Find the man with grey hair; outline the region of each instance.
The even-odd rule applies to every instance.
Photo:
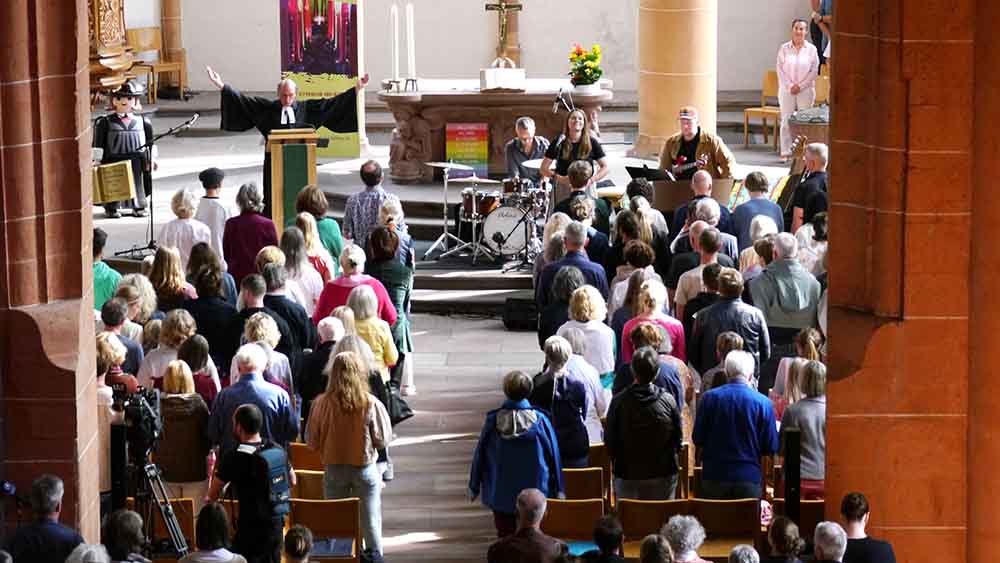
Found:
[[[760,563],[760,556],[753,546],[745,544],[739,544],[731,549],[728,559],[728,563]]]
[[[670,233],[679,233],[684,229],[685,225],[688,221],[688,206],[690,202],[712,197],[713,181],[712,176],[706,171],[700,170],[694,174],[691,180],[691,188],[693,195],[691,200],[681,205],[675,210],[673,220]],[[720,207],[720,218],[717,226],[722,231],[732,234],[731,219],[729,210],[725,207]]]
[[[717,201],[711,198],[704,198],[696,202],[695,209],[695,219],[703,221],[714,227],[718,228],[721,218],[721,210],[725,208],[720,205]],[[737,264],[739,260],[739,255],[738,242],[737,238],[733,235],[720,229],[722,242],[721,248],[721,252],[729,257]]]
[[[551,298],[550,291],[555,276],[563,267],[574,266],[580,270],[588,284],[594,286],[606,300],[609,292],[605,270],[601,265],[591,261],[584,250],[587,242],[587,228],[581,223],[574,221],[567,226],[564,232],[564,243],[567,252],[562,259],[546,265],[539,277],[539,281],[535,293],[535,298],[539,308],[543,308],[549,304]]]
[[[779,232],[774,241],[773,259],[749,285],[753,305],[763,313],[767,324],[772,348],[770,357],[760,370],[760,390],[765,393],[773,386],[778,366],[782,358],[796,356],[794,340],[801,329],[816,326],[818,306],[821,294],[820,284],[810,272],[800,264],[797,258],[798,242],[793,234]]]
[[[59,520],[64,492],[63,480],[53,474],[43,474],[32,483],[30,498],[31,509],[36,519],[34,522],[19,527],[5,543],[4,548],[17,562],[48,563],[63,563],[78,545],[83,544],[83,539],[78,532],[61,524]]]
[[[814,547],[815,561],[818,563],[841,563],[847,547],[847,535],[843,528],[837,523],[828,521],[824,521],[817,524],[814,533]]]
[[[566,547],[562,542],[543,533],[540,526],[545,513],[547,501],[545,496],[539,489],[530,488],[522,490],[518,495],[516,501],[517,517],[517,529],[515,533],[499,540],[489,547],[487,558],[488,563],[546,563],[556,561]]]
[[[221,129],[228,131],[246,131],[255,127],[266,140],[273,130],[301,127],[325,127],[337,133],[358,132],[357,105],[359,92],[365,88],[369,79],[367,74],[358,78],[355,86],[332,98],[321,98],[297,101],[297,85],[290,79],[281,80],[277,85],[277,100],[245,95],[223,81],[220,75],[210,67],[206,67],[209,81],[221,91]],[[265,151],[263,175],[264,181],[264,216],[271,217],[270,195],[271,168],[269,151]]]
[[[232,417],[237,408],[244,404],[254,404],[261,410],[264,419],[261,434],[264,438],[275,442],[284,447],[298,436],[299,428],[299,417],[290,400],[288,393],[280,387],[264,380],[263,372],[268,362],[267,352],[259,345],[254,342],[240,346],[234,358],[240,376],[239,380],[221,391],[215,400],[207,428],[207,434],[211,443],[220,446],[220,455],[235,449],[238,442],[233,432]]]
[[[795,190],[792,201],[793,211],[791,232],[795,233],[806,221],[804,211],[809,205],[811,199],[827,192],[827,176],[828,146],[822,143],[812,143],[805,146],[804,157],[805,169],[800,182]]]
[[[686,515],[673,515],[661,529],[660,534],[665,537],[673,550],[675,563],[704,563],[703,559],[698,556],[698,551],[706,539],[706,532],[703,526],[694,516]]]
[[[759,498],[761,494],[762,471],[760,463],[761,457],[775,454],[780,449],[774,411],[768,398],[750,387],[750,379],[754,374],[755,359],[750,353],[737,349],[726,356],[725,367],[728,380],[726,384],[712,389],[702,396],[697,411],[692,437],[694,444],[702,449],[703,477],[700,496],[711,499]]]
[[[515,138],[507,142],[505,149],[506,161],[508,174],[510,178],[518,177],[523,180],[530,180],[536,184],[539,179],[539,169],[525,168],[522,163],[531,160],[542,159],[550,143],[545,137],[535,135],[535,122],[531,117],[523,116],[517,119],[515,123]]]

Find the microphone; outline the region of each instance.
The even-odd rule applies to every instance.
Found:
[[[552,109],[552,113],[558,113],[559,105],[562,100],[562,94],[563,90],[561,87],[553,103]]]
[[[10,481],[4,480],[0,482],[0,497],[7,496],[13,497],[17,506],[19,507],[27,504],[17,493],[16,485]]]
[[[195,112],[193,115],[189,125],[193,125],[198,119],[200,117],[200,113]]]

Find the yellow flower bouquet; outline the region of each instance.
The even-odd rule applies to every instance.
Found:
[[[601,48],[599,44],[593,44],[590,50],[586,50],[581,45],[576,44],[569,54],[570,69],[569,74],[572,85],[587,85],[597,83],[603,73],[600,64],[602,56]]]

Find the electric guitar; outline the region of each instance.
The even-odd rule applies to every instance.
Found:
[[[693,162],[688,163],[685,156],[681,155],[675,161],[674,165],[670,168],[670,172],[675,176],[679,176],[692,169],[702,169],[708,162],[709,158],[709,154],[701,154],[698,159]]]

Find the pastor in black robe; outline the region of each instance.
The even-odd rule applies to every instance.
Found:
[[[357,105],[357,90],[353,87],[332,98],[313,99],[301,101],[297,99],[292,105],[295,118],[295,124],[281,124],[282,106],[278,100],[244,95],[226,83],[221,92],[221,129],[228,131],[245,131],[255,127],[266,139],[273,129],[300,127],[307,125],[317,129],[322,126],[336,133],[358,132]],[[270,154],[265,150],[263,177],[264,215],[272,218],[271,205],[271,165]]]

